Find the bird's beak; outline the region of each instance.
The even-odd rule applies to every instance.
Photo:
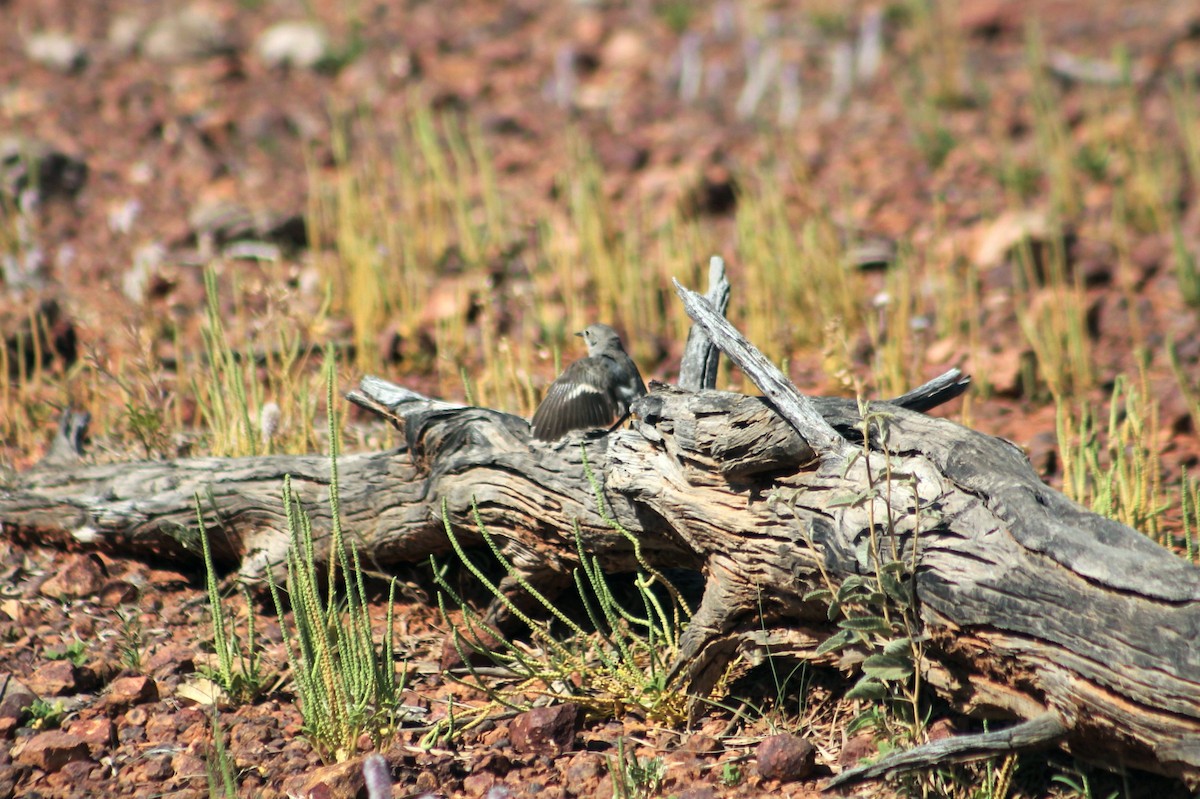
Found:
[[[584,336],[584,332],[580,331],[573,334],[578,337],[582,337]]]

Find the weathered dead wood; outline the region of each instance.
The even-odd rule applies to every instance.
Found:
[[[1045,712],[1033,718],[1004,729],[985,733],[947,738],[908,750],[894,753],[873,763],[848,770],[830,780],[826,788],[835,788],[884,776],[895,771],[943,765],[1000,755],[1042,746],[1061,737],[1068,729],[1055,712]]]
[[[681,365],[678,386],[688,390],[715,389],[719,363],[720,351],[700,326],[693,326],[689,332]],[[731,286],[725,273],[724,261],[718,255],[710,258],[709,287],[706,298],[710,306],[717,314],[724,316],[731,294]]]
[[[689,310],[747,373],[770,384],[772,399],[657,386],[637,405],[634,427],[609,434],[574,434],[552,445],[531,441],[525,419],[436,401],[368,377],[350,399],[391,419],[407,442],[396,451],[339,458],[343,512],[359,546],[381,568],[448,549],[439,513],[442,500],[458,536],[475,539],[472,505],[524,579],[549,592],[566,584],[575,563],[573,524],[578,523],[585,547],[612,571],[634,568],[630,543],[606,525],[584,476],[584,453],[614,517],[640,540],[643,553],[654,564],[701,568],[708,581],[701,605],[685,635],[678,670],[699,693],[712,685],[735,653],[771,651],[820,660],[816,647],[833,632],[823,604],[802,599],[829,574],[834,580],[874,572],[876,551],[916,554],[914,582],[925,645],[925,680],[963,711],[988,717],[1040,720],[1028,728],[1086,758],[1200,780],[1200,571],[1134,531],[1084,511],[1041,484],[1021,453],[1008,443],[885,402],[868,405],[869,426],[854,401],[806,398],[744,357],[748,347],[689,296]],[[241,558],[243,571],[257,575],[287,547],[278,490],[286,473],[321,528],[330,469],[323,458],[261,458],[79,467],[72,473],[41,471],[22,476],[19,486],[0,489],[0,522],[9,533],[35,531],[79,542],[150,552],[194,550],[193,497],[198,492],[220,511],[226,556]],[[953,374],[931,392],[916,392],[904,403],[923,409],[958,389]],[[958,757],[994,743],[960,742]],[[512,578],[501,587],[520,601],[521,589]]]
[[[861,544],[882,519],[889,521],[876,551],[917,552],[916,589],[930,660],[925,678],[960,707],[977,714],[1056,719],[1064,728],[1063,743],[1083,757],[1179,775],[1194,786],[1200,777],[1200,570],[1167,552],[1133,529],[1087,512],[1040,482],[1016,446],[945,422],[907,413],[885,411],[878,424],[866,425],[870,454],[860,458],[842,443],[821,450],[786,506],[805,535],[802,550],[823,556],[828,570],[841,576],[872,571]],[[695,322],[761,387],[770,386],[780,412],[808,441],[825,434],[805,399],[764,358],[742,355],[744,339],[701,298],[676,284]],[[734,551],[727,551],[724,575],[708,557],[709,584],[699,626],[694,618],[687,645],[696,646],[695,627],[715,643],[737,610],[751,605],[760,573],[737,567]],[[849,507],[834,507],[832,492],[879,487],[882,474],[890,474],[885,491]],[[851,442],[855,433],[842,427],[838,432]],[[714,592],[721,602],[707,603]]]

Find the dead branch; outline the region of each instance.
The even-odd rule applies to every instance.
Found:
[[[758,658],[765,650],[828,663],[817,647],[835,632],[824,601],[804,599],[810,591],[855,575],[874,575],[883,556],[911,561],[911,586],[924,649],[923,678],[966,714],[1028,722],[1001,735],[959,742],[934,755],[952,757],[1053,741],[1083,758],[1159,772],[1200,783],[1200,571],[1129,528],[1086,511],[1042,484],[1020,451],[1011,444],[917,412],[960,393],[966,382],[954,372],[891,403],[805,398],[699,296],[679,290],[702,330],[766,392],[767,398],[657,385],[636,405],[633,429],[571,435],[551,445],[531,440],[524,418],[433,400],[369,377],[348,398],[386,418],[403,433],[406,444],[395,451],[340,458],[343,513],[359,547],[380,568],[448,550],[439,510],[443,501],[457,536],[477,541],[473,506],[521,577],[549,594],[567,585],[576,562],[573,528],[577,522],[585,549],[611,571],[636,569],[630,542],[606,524],[584,473],[584,459],[601,484],[607,509],[638,541],[652,565],[691,566],[705,575],[704,599],[684,635],[676,670],[699,695],[710,689],[739,651]],[[280,560],[287,542],[278,491],[286,473],[321,528],[330,468],[324,458],[205,459],[37,470],[0,491],[0,523],[5,533],[143,552],[196,552],[193,501],[197,493],[219,511],[224,553],[251,575]],[[517,578],[508,578],[500,588],[528,608]],[[507,613],[497,602],[489,620],[504,625]],[[844,778],[876,776],[879,768]]]

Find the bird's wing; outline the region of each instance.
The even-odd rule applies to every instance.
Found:
[[[611,425],[618,417],[618,408],[612,390],[612,379],[608,367],[592,358],[585,358],[574,363],[551,385],[531,421],[534,438],[547,441],[557,440],[571,430],[603,428]]]

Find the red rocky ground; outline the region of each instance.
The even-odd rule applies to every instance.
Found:
[[[532,223],[552,203],[556,178],[569,162],[568,123],[593,143],[612,202],[682,209],[731,240],[737,168],[758,162],[790,130],[813,184],[833,197],[852,196],[849,224],[884,240],[946,243],[976,254],[999,190],[984,168],[1008,147],[1033,151],[1025,32],[1036,12],[1048,53],[1094,59],[1083,67],[1110,70],[1121,47],[1145,97],[1139,119],[1114,110],[1105,123],[1173,137],[1168,85],[1200,76],[1200,11],[1188,0],[1137,2],[963,0],[941,9],[973,79],[984,83],[989,113],[966,105],[948,119],[955,147],[937,167],[920,154],[899,84],[915,48],[912,15],[866,4],[570,3],[547,0],[375,3],[202,0],[183,2],[0,0],[0,140],[24,143],[1,152],[0,193],[6,195],[0,304],[7,342],[34,307],[57,308],[51,320],[60,353],[113,363],[136,356],[130,320],[169,314],[190,337],[198,328],[206,242],[243,237],[277,244],[302,273],[308,163],[331,163],[330,110],[362,103],[378,121],[400,119],[417,96],[478,120],[519,215]],[[58,719],[31,719],[18,698],[0,702],[0,799],[10,796],[205,796],[217,782],[205,773],[213,736],[209,714],[175,692],[198,666],[210,631],[201,576],[195,564],[154,564],[89,553],[63,553],[0,538],[0,692],[58,703]],[[385,753],[397,796],[612,796],[606,761],[620,735],[643,757],[662,756],[667,767],[662,796],[815,796],[822,777],[862,754],[862,740],[845,741],[834,725],[813,734],[818,766],[813,776],[762,774],[776,759],[756,747],[770,731],[766,722],[730,739],[720,713],[691,733],[652,728],[635,720],[583,723],[561,753],[553,747],[518,753],[509,719],[443,750],[420,751],[406,732]],[[1151,380],[1163,407],[1161,447],[1168,472],[1195,460],[1198,449],[1185,403],[1160,350],[1170,337],[1193,374],[1199,357],[1196,313],[1181,303],[1173,265],[1177,242],[1162,230],[1133,232],[1123,252],[1135,272],[1131,285],[1116,277],[1111,232],[1115,192],[1101,182],[1088,188],[1072,262],[1087,276],[1090,328],[1105,377],[1136,372],[1125,310],[1135,302],[1152,346]],[[303,736],[293,697],[282,689],[251,705],[227,708],[220,717],[243,796],[349,796],[362,761],[324,768]],[[1021,395],[1016,377],[1023,345],[1009,310],[990,315],[981,331],[993,355],[967,369],[988,372],[999,394],[973,407],[972,424],[1029,447],[1037,466],[1052,465],[1054,409]],[[410,703],[437,711],[447,690],[434,665],[444,629],[428,603],[404,600],[402,648],[413,670]],[[324,68],[274,64],[262,37],[282,20],[309,21],[325,33]],[[873,11],[885,11],[879,71],[840,92],[834,67],[838,42],[856,42]],[[1072,73],[1073,62],[1054,60],[1068,124],[1098,119],[1078,87],[1107,77]],[[1185,178],[1177,195],[1181,247],[1200,257],[1200,195]],[[759,104],[747,88],[767,46],[777,47],[784,65]],[[32,152],[45,159],[37,202],[12,224]],[[696,48],[715,70],[701,87],[689,86],[684,65]],[[216,222],[198,212],[224,202],[248,208],[250,221]],[[28,467],[42,452],[5,440],[3,462]],[[819,353],[795,357],[792,371],[822,383]],[[266,616],[267,660],[284,664],[276,621]],[[293,314],[315,312],[321,294],[297,292]],[[644,371],[669,373],[677,345]],[[736,764],[744,779],[723,781],[726,764]],[[307,40],[301,33],[292,57],[301,63]]]

